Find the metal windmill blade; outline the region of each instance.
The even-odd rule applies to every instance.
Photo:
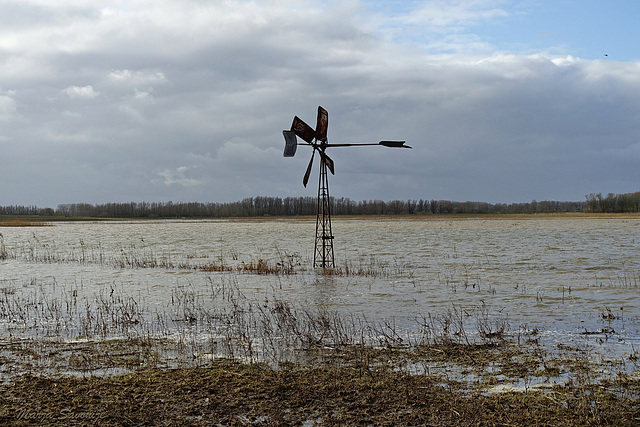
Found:
[[[310,175],[312,168],[315,152],[315,148],[312,152],[312,155],[305,173],[303,177],[303,186],[306,188]]]
[[[316,131],[303,121],[299,117],[295,116],[291,126],[291,131],[304,140],[309,144],[313,144],[316,135]]]
[[[294,157],[297,149],[297,139],[295,133],[292,131],[287,130],[283,130],[283,134],[285,139],[285,148],[283,153],[284,157]]]
[[[315,136],[316,140],[321,142],[326,143],[327,139],[328,123],[328,113],[323,107],[319,106],[318,109],[317,117],[316,132]]]
[[[322,151],[319,150],[321,154],[323,162],[325,163],[328,168],[330,172],[334,175],[335,175],[334,161],[327,155]]]

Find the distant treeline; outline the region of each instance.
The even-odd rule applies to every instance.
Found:
[[[212,218],[316,215],[316,197],[251,197],[236,202],[222,203],[210,203],[190,202],[186,203],[160,202],[140,202],[93,204],[81,203],[61,204],[56,209],[31,206],[12,206],[0,207],[0,215],[28,215],[74,217],[117,218]],[[530,213],[576,212],[588,211],[605,212],[594,208],[606,205],[595,194],[592,199],[598,202],[595,206],[589,197],[586,202],[533,201],[529,203],[493,204],[485,202],[458,202],[446,200],[426,200],[388,201],[376,200],[354,201],[347,198],[331,198],[331,212],[335,215],[407,215],[453,214]],[[639,211],[637,202],[635,211]]]
[[[0,206],[0,215],[58,216],[63,217],[130,218],[211,218],[316,215],[316,197],[250,197],[237,202],[221,203],[210,203],[190,202],[186,203],[160,202],[140,202],[93,204],[81,203],[61,204],[56,209],[33,206]],[[396,200],[390,201],[374,200],[354,201],[348,198],[331,198],[331,212],[335,215],[390,215],[413,214],[417,215],[440,214],[489,214],[494,213],[517,214],[568,212],[614,213],[640,212],[640,192],[615,195],[611,193],[603,197],[601,193],[587,195],[585,202],[534,201],[527,203],[495,204],[484,202],[460,202],[445,200]]]
[[[640,212],[640,192],[633,192],[635,193],[616,194],[610,193],[604,198],[601,193],[594,194],[590,194],[585,198],[587,198],[585,210],[589,212],[598,213],[633,213]]]

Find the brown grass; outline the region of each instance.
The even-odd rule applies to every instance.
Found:
[[[44,220],[31,218],[9,217],[7,218],[0,218],[0,227],[27,227],[40,226],[44,226],[48,225]]]
[[[536,219],[563,219],[567,218],[608,219],[640,219],[640,213],[595,213],[573,212],[559,212],[555,213],[534,213],[530,214],[526,213],[477,213],[459,214],[455,213],[449,214],[410,214],[388,215],[334,215],[333,219],[370,220],[384,220],[433,221],[447,220],[451,221],[455,220],[476,219],[496,220],[515,219],[519,220]]]
[[[208,368],[160,370],[155,369],[107,378],[45,378],[28,375],[9,385],[0,385],[0,423],[15,425],[303,425],[374,425],[487,426],[508,425],[567,426],[600,425],[632,426],[640,423],[640,411],[637,398],[621,396],[602,386],[558,385],[548,392],[531,391],[487,395],[478,391],[469,391],[454,382],[443,382],[432,376],[406,374],[381,367],[364,371],[346,367],[324,365],[312,367],[289,366],[278,370],[259,365],[244,365],[221,361]],[[639,382],[629,380],[624,386],[638,391]]]

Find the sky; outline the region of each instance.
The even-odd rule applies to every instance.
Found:
[[[294,158],[284,158],[282,129],[288,129],[295,114],[313,126],[319,104],[329,111],[329,143],[351,143],[405,140],[412,150],[371,146],[328,149],[337,173],[329,178],[331,195],[356,200],[436,199],[511,203],[547,200],[582,201],[590,193],[626,193],[640,190],[640,54],[637,0],[427,0],[423,1],[333,0],[109,0],[0,0],[0,205],[33,205],[53,208],[64,203],[153,202],[231,202],[254,196],[294,197],[316,195],[318,163],[306,189],[301,181],[312,151],[301,145]]]

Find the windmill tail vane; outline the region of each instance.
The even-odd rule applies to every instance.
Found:
[[[316,151],[320,154],[320,176],[318,186],[316,233],[314,257],[314,267],[334,268],[333,243],[333,236],[331,230],[331,226],[328,185],[327,170],[335,175],[335,169],[334,162],[325,152],[327,148],[334,147],[369,146],[376,145],[393,148],[412,148],[403,141],[394,141],[384,140],[377,143],[348,143],[330,144],[327,139],[328,123],[328,111],[319,105],[315,129],[310,126],[297,116],[294,117],[290,130],[283,130],[285,142],[284,157],[294,157],[298,145],[308,146],[312,147],[312,155],[303,178],[303,184],[306,188],[310,176]],[[298,143],[298,137],[302,139],[305,143]]]

